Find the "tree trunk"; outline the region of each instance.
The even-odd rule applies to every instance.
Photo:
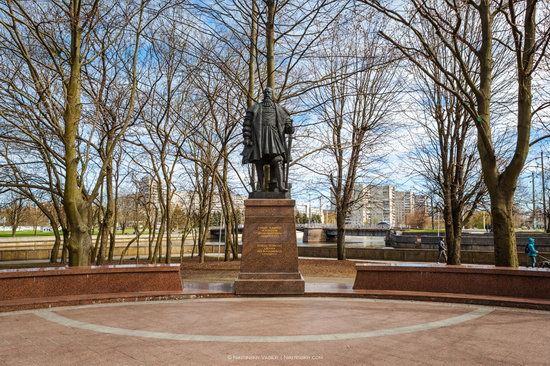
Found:
[[[460,204],[454,200],[450,202],[444,201],[444,206],[443,213],[445,225],[445,241],[447,245],[447,264],[452,265],[461,265],[461,250],[462,228],[462,209],[456,205]]]
[[[122,264],[124,258],[132,244],[137,241],[138,245],[137,249],[136,260],[136,262],[138,257],[139,259],[139,239],[145,230],[146,229],[145,225],[141,231],[140,232],[137,226],[136,226],[135,230],[136,236],[130,240],[126,246],[121,253],[120,259],[119,260],[119,264]]]
[[[60,235],[58,227],[53,223],[51,223],[55,238],[55,241],[50,254],[50,263],[56,263],[58,260],[58,256],[59,250],[61,243],[61,235]]]
[[[63,117],[65,126],[64,135],[64,159],[66,167],[66,173],[63,205],[67,220],[69,232],[69,237],[67,246],[69,251],[69,266],[88,266],[91,262],[92,242],[89,229],[91,205],[83,195],[80,185],[80,179],[78,171],[79,157],[77,145],[77,138],[81,112],[81,45],[80,2],[74,0],[71,4],[70,15],[71,43],[69,64],[70,68],[70,73],[66,87],[66,95]]]
[[[113,180],[112,157],[105,157],[106,171],[105,179],[106,185],[106,192],[107,200],[104,214],[100,223],[101,225],[101,236],[99,249],[97,257],[97,264],[99,265],[103,264],[105,257],[105,253],[109,239],[110,239],[113,225],[113,209],[114,204],[113,199]],[[112,259],[112,248],[109,244],[109,259]],[[101,190],[103,193],[103,188]]]
[[[448,260],[447,264],[452,265],[461,265],[461,248],[462,230],[463,222],[462,220],[463,208],[460,203],[453,199],[452,206],[452,215],[453,237],[453,249],[449,248],[448,253]]]
[[[448,257],[447,264],[452,265],[460,265],[461,263],[461,236],[460,234],[459,236],[457,232],[453,233],[452,244],[453,245],[448,248]]]
[[[96,236],[95,244],[92,253],[91,258],[91,262],[96,261],[96,264],[101,264],[103,260],[102,256],[100,253],[104,251],[103,241],[104,227],[102,219],[99,213],[98,214],[98,232]]]
[[[68,238],[69,266],[89,266],[91,263],[91,259],[93,247],[91,235],[89,231],[89,219],[90,221],[89,213],[91,209],[87,203],[82,203],[77,213],[76,220],[68,215],[68,220],[70,224],[69,239]]]
[[[204,263],[205,259],[205,252],[204,254],[205,248],[205,243],[203,240],[204,236],[203,235],[204,230],[205,232],[204,224],[200,222],[199,226],[198,239],[197,241],[198,249],[199,263]]]
[[[494,194],[490,192],[492,222],[494,239],[495,265],[509,267],[518,267],[518,262],[515,231],[513,225],[513,195],[504,194],[503,192],[498,192]]]
[[[481,93],[477,96],[478,102],[478,147],[482,164],[484,178],[491,200],[491,210],[494,239],[495,262],[496,266],[517,267],[518,261],[515,232],[513,224],[513,200],[518,179],[528,154],[532,113],[532,87],[531,83],[534,55],[533,48],[535,44],[536,26],[536,0],[526,0],[524,44],[516,48],[517,57],[518,99],[517,130],[515,152],[510,162],[503,172],[499,173],[494,149],[491,142],[490,125],[490,106],[492,63],[492,20],[490,2],[482,3],[480,7],[480,13],[482,21],[482,45],[480,49],[480,85]],[[515,5],[510,1],[510,7]]]
[[[157,263],[161,258],[161,250],[162,240],[164,236],[165,226],[165,222],[163,217],[161,217],[161,224],[160,226],[158,235],[157,235],[155,247],[153,253],[152,261],[153,263]]]
[[[63,241],[62,260],[61,258],[62,263],[67,263],[68,261],[68,256],[69,252],[68,248],[69,238],[69,232],[67,228],[63,227],[62,228]]]
[[[172,195],[170,192],[170,183],[167,184],[166,203],[166,214],[165,212],[166,218],[166,251],[165,264],[171,264],[172,242],[171,240],[172,230],[171,203],[171,199]]]
[[[180,248],[180,263],[183,263],[185,247],[185,241],[187,236],[190,232],[192,229],[189,225],[189,221],[187,221],[183,230],[182,233]]]
[[[148,240],[149,238],[148,251],[148,261],[152,263],[153,257],[153,243],[155,240],[156,234],[156,230],[158,219],[158,211],[156,207],[154,207],[154,218],[152,224],[150,218],[149,219],[149,233]]]
[[[345,210],[338,210],[336,215],[337,227],[337,260],[346,260],[345,251]]]
[[[255,81],[255,63],[257,52],[257,40],[258,36],[257,27],[258,11],[257,7],[256,0],[252,0],[251,17],[251,26],[250,39],[249,52],[248,73],[248,77],[247,104],[247,108],[251,107],[254,101],[254,97],[255,93],[254,91]],[[252,174],[254,174],[254,169],[252,169]],[[252,183],[252,188],[255,188]]]
[[[276,2],[273,0],[266,0],[267,9],[266,30],[266,43],[267,59],[266,63],[267,73],[267,86],[271,88],[274,92],[275,82],[275,67],[274,46],[275,42],[274,29],[274,23]]]
[[[108,157],[109,161],[106,168],[106,182],[107,204],[105,216],[105,225],[106,231],[104,235],[106,236],[105,248],[107,244],[107,238],[109,241],[108,259],[109,261],[113,260],[114,249],[115,243],[114,236],[116,233],[116,221],[114,216],[115,206],[114,197],[113,176],[112,157]]]
[[[450,197],[444,195],[444,202],[443,213],[445,229],[445,240],[447,247],[447,264],[455,264],[451,260],[451,253],[456,253],[455,245],[456,245],[454,233],[453,218],[450,200]]]
[[[191,253],[191,258],[194,258],[194,255],[197,250],[198,243],[197,242],[197,234],[195,229],[193,228],[192,227],[191,231],[193,243],[193,245]]]

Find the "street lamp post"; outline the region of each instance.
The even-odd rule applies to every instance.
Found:
[[[312,195],[308,194],[308,225],[311,225],[311,196]]]
[[[433,196],[430,197],[431,210],[431,214],[432,230],[434,230],[434,211]]]
[[[322,206],[322,196],[319,196],[319,207],[320,223],[323,224],[324,222],[324,218]]]
[[[536,229],[536,211],[535,192],[535,179],[534,170],[532,173],[532,211],[533,221],[532,219],[533,229],[537,230]]]
[[[541,169],[542,189],[542,193],[543,211],[543,215],[544,229],[546,232],[550,232],[550,228],[548,224],[547,210],[545,192],[545,179],[544,162],[544,158],[543,151],[541,151]]]

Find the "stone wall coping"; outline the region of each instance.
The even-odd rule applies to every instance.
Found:
[[[179,271],[180,264],[158,264],[144,265],[126,264],[124,265],[112,265],[94,266],[72,267],[52,267],[32,268],[6,269],[0,270],[0,278],[11,278],[34,277],[51,276],[68,275],[79,275],[111,273],[119,273],[168,272]]]
[[[450,273],[471,273],[483,275],[484,274],[492,274],[539,277],[548,277],[550,280],[550,270],[542,268],[528,269],[519,269],[504,267],[498,267],[490,265],[473,265],[469,264],[457,265],[450,265],[424,264],[420,263],[416,264],[392,263],[376,264],[371,263],[367,264],[356,264],[356,271],[360,271],[383,272],[381,271],[398,272],[417,272]]]

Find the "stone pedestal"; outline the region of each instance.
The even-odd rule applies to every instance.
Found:
[[[241,266],[238,278],[235,282],[235,294],[240,295],[298,295],[304,293],[304,281],[298,269],[298,255],[294,213],[295,201],[290,199],[247,199],[245,203],[245,223],[244,227]]]

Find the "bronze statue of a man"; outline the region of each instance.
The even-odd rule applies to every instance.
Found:
[[[257,184],[256,191],[287,192],[288,171],[284,169],[283,164],[287,167],[291,159],[290,154],[291,140],[286,140],[285,135],[292,135],[294,131],[289,113],[282,107],[273,101],[271,88],[265,88],[263,101],[253,105],[247,110],[243,126],[244,149],[242,153],[243,157],[243,164],[251,163],[255,164],[257,175]],[[264,165],[270,165],[270,182],[269,187],[264,187]]]

